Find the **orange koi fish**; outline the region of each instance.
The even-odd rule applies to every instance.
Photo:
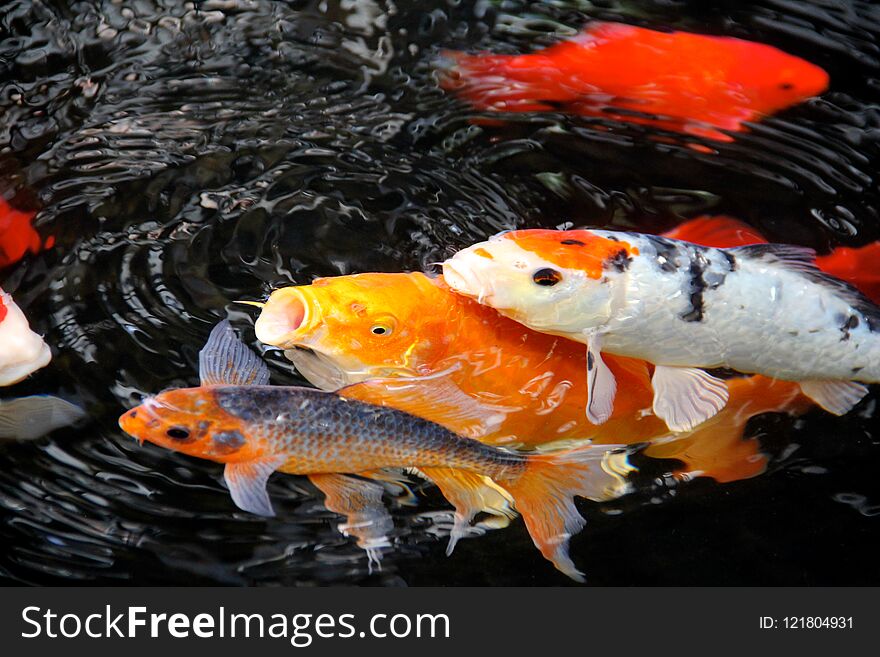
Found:
[[[22,211],[13,208],[0,196],[0,269],[18,261],[28,253],[37,253],[44,248],[51,248],[53,241],[51,237],[44,244],[44,242],[31,223],[35,213]]]
[[[268,477],[275,471],[317,477],[323,487],[341,473],[359,473],[385,468],[449,469],[492,479],[510,493],[538,549],[561,571],[576,580],[584,581],[568,555],[568,539],[583,528],[585,522],[573,504],[573,495],[602,499],[608,487],[620,486],[619,477],[602,469],[609,448],[588,446],[554,453],[528,454],[493,447],[460,436],[439,425],[394,409],[360,402],[310,388],[268,386],[269,372],[265,364],[238,339],[227,322],[220,322],[200,355],[201,387],[167,391],[149,399],[119,418],[122,429],[136,438],[190,455],[226,464],[223,474],[235,503],[244,510],[263,515],[274,514],[265,488]],[[329,487],[353,489],[357,480],[350,478]],[[376,500],[368,495],[353,504],[357,509]]]
[[[733,139],[723,131],[745,131],[744,122],[755,121],[826,91],[830,79],[824,69],[767,45],[734,38],[702,35],[678,31],[662,32],[623,24],[596,22],[574,38],[532,54],[508,55],[445,53],[454,64],[441,78],[444,88],[455,91],[479,110],[507,112],[561,111],[588,117],[599,117],[659,127],[663,129],[728,142]]]

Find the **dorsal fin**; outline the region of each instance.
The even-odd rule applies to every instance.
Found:
[[[223,320],[214,327],[206,344],[199,353],[199,370],[202,385],[264,385],[269,382],[270,374],[269,369],[261,359],[240,340],[227,320]]]
[[[769,243],[765,244],[753,244],[729,249],[735,256],[776,262],[789,268],[801,271],[819,271],[815,262],[817,253],[811,248],[793,245]]]
[[[819,269],[815,261],[816,255],[812,249],[798,246],[775,244],[756,244],[728,250],[738,257],[761,259],[776,263],[789,269],[801,273],[814,283],[825,286],[846,301],[852,308],[860,313],[872,331],[880,331],[880,308],[853,286]]]

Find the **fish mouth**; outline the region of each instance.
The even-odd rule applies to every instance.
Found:
[[[469,267],[462,267],[454,258],[443,263],[443,279],[454,292],[467,297],[475,299],[481,304],[492,298],[491,292]]]
[[[161,424],[161,416],[154,411],[165,406],[153,397],[146,397],[140,405],[128,410],[120,416],[118,423],[120,428],[135,439],[141,447],[146,440],[146,435],[150,429],[157,427]]]
[[[485,297],[483,293],[483,287],[468,267],[463,267],[453,259],[443,263],[443,280],[451,287],[453,291],[470,298]]]
[[[290,287],[277,290],[272,293],[264,305],[255,325],[255,331],[257,339],[266,344],[286,349],[297,346],[314,321],[314,314],[311,308],[310,300],[298,287]]]
[[[6,386],[11,385],[23,380],[38,370],[48,365],[51,360],[51,349],[43,342],[39,348],[38,352],[32,357],[14,362],[0,368],[0,386]]]

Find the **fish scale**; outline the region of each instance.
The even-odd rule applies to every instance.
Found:
[[[199,356],[201,387],[164,391],[121,416],[119,425],[129,434],[190,455],[225,463],[224,477],[234,502],[242,509],[262,515],[275,515],[265,485],[274,471],[308,475],[328,496],[328,506],[349,509],[348,519],[385,518],[375,485],[345,474],[370,475],[389,468],[419,468],[425,476],[433,478],[457,511],[448,551],[468,532],[470,521],[483,509],[488,491],[496,494],[502,484],[524,519],[536,546],[558,569],[581,582],[583,578],[568,555],[567,539],[585,525],[572,500],[575,495],[598,500],[622,485],[620,476],[603,465],[610,446],[585,446],[549,454],[529,454],[506,451],[458,435],[440,425],[402,411],[307,388],[264,386],[271,376],[267,366],[238,339],[227,320],[216,325]],[[384,536],[360,526],[360,541],[371,560],[377,559],[375,547],[386,542]]]
[[[393,409],[354,402],[318,391],[304,388],[250,386],[246,387],[221,387],[211,390],[219,407],[248,425],[248,434],[254,441],[265,441],[269,450],[284,450],[291,455],[283,470],[289,473],[300,473],[357,471],[383,467],[406,467],[416,463],[427,466],[448,465],[478,469],[495,476],[514,473],[525,461],[523,457],[462,438],[438,425]]]

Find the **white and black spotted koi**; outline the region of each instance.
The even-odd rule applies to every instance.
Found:
[[[600,358],[603,351],[653,362],[654,410],[675,431],[689,430],[718,412],[727,402],[726,384],[703,369],[724,368],[798,382],[805,394],[831,413],[846,414],[868,391],[863,383],[880,382],[880,309],[851,286],[820,271],[814,264],[815,252],[798,246],[758,244],[727,249],[705,247],[687,242],[636,233],[589,230],[562,231],[528,230],[504,233],[460,252],[444,264],[444,278],[455,291],[471,296],[534,329],[587,343],[590,355],[588,415],[593,422],[603,423],[613,407],[615,380]]]

